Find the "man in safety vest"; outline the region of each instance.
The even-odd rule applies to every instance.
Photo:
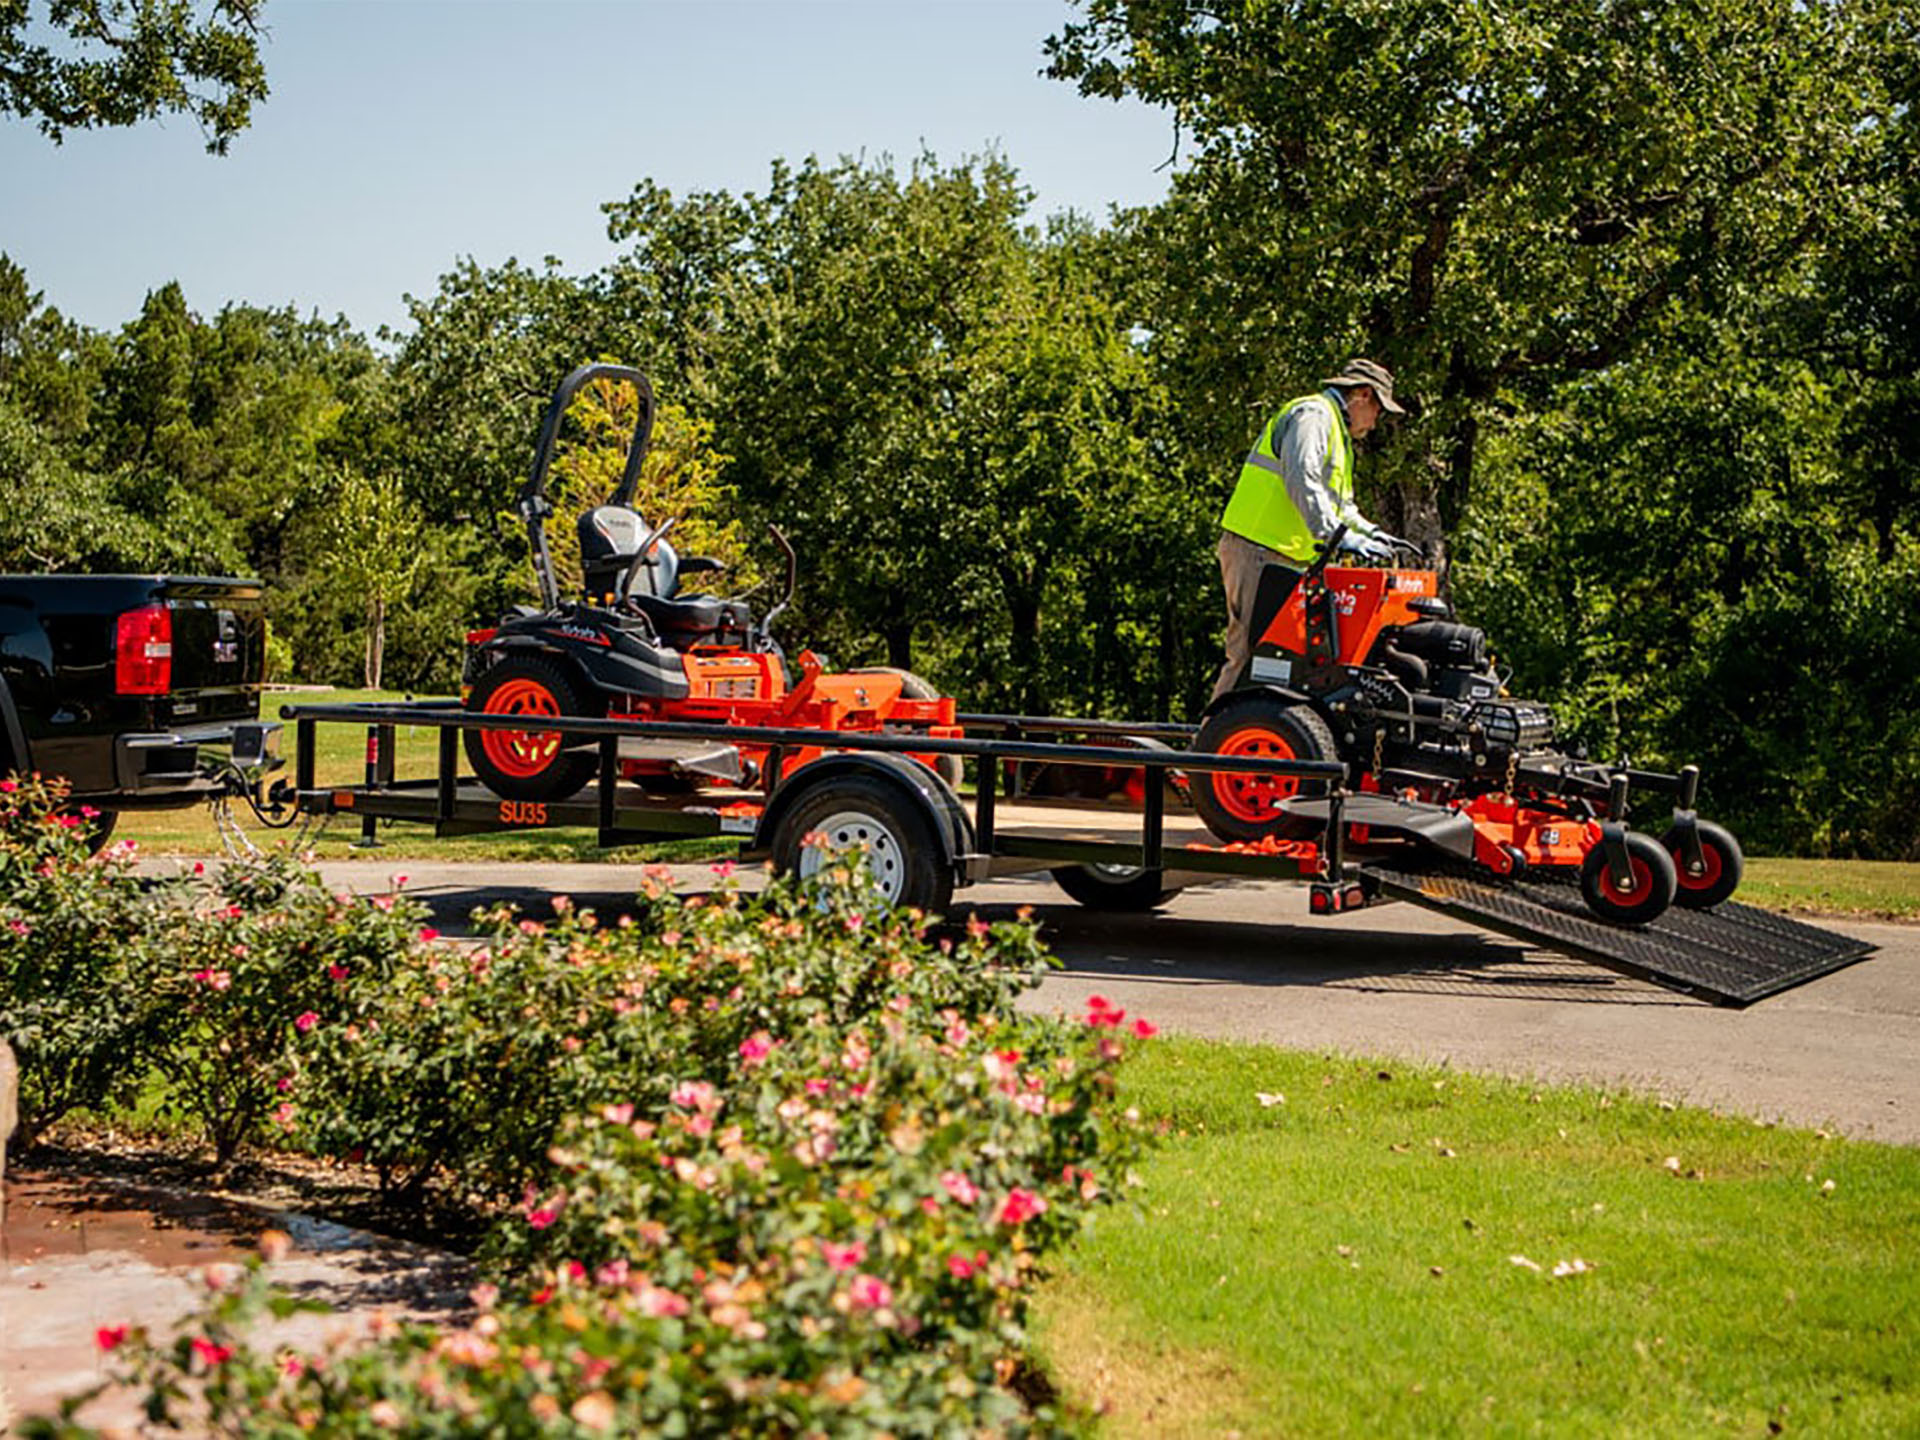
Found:
[[[1344,524],[1341,549],[1369,559],[1387,559],[1392,553],[1386,536],[1357,510],[1353,496],[1353,441],[1370,434],[1383,413],[1405,414],[1393,397],[1393,377],[1385,367],[1369,359],[1354,358],[1317,393],[1292,400],[1270,419],[1247,457],[1222,521],[1223,534],[1217,550],[1228,604],[1226,658],[1213,691],[1215,699],[1239,686],[1252,652],[1251,616],[1261,576],[1267,566],[1280,565],[1301,573],[1316,557],[1320,544]]]

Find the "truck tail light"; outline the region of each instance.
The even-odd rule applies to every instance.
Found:
[[[116,624],[116,691],[123,695],[165,695],[171,688],[172,637],[171,611],[162,603],[119,614]]]

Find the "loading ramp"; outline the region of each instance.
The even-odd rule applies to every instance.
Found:
[[[1580,957],[1607,968],[1731,1007],[1743,1007],[1861,960],[1878,948],[1869,943],[1733,901],[1700,911],[1675,906],[1647,926],[1627,927],[1600,922],[1586,909],[1577,884],[1567,880],[1495,879],[1451,868],[1409,869],[1378,862],[1361,865],[1362,881],[1384,898],[1403,900],[1551,950]]]

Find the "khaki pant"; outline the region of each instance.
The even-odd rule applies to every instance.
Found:
[[[1296,572],[1303,569],[1281,554],[1230,531],[1223,531],[1217,550],[1227,602],[1228,620],[1225,638],[1226,659],[1220,671],[1211,698],[1216,699],[1241,685],[1249,664],[1255,637],[1251,633],[1252,614],[1261,577],[1267,566],[1280,565]]]

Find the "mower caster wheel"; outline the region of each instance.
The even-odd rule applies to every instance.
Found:
[[[1511,880],[1523,879],[1530,865],[1523,850],[1513,844],[1504,844],[1500,847],[1511,862],[1512,868],[1507,877]]]
[[[771,842],[772,861],[776,872],[809,878],[835,862],[839,852],[863,849],[866,866],[882,898],[894,906],[913,907],[934,915],[945,910],[951,899],[955,875],[941,862],[942,848],[925,811],[905,791],[905,785],[873,775],[853,773],[822,781],[801,797],[779,818]]]
[[[1684,858],[1682,834],[1679,828],[1670,829],[1662,839],[1662,843],[1672,856],[1676,867],[1677,885],[1674,903],[1690,909],[1706,909],[1725,901],[1734,893],[1742,879],[1744,864],[1743,852],[1737,840],[1726,829],[1710,821],[1696,821],[1703,863],[1699,873],[1690,872]]]
[[[593,746],[570,745],[559,731],[473,730],[464,731],[465,750],[476,774],[491,791],[506,799],[540,802],[562,801],[581,790],[595,774],[598,754]],[[535,717],[598,716],[604,714],[604,699],[586,690],[563,664],[540,655],[509,655],[488,668],[473,687],[467,708],[486,714],[508,714]]]
[[[1601,918],[1622,925],[1643,925],[1663,914],[1673,901],[1677,886],[1674,862],[1667,849],[1651,837],[1638,832],[1628,832],[1625,841],[1632,886],[1617,885],[1608,866],[1604,845],[1597,845],[1587,854],[1580,871],[1581,890],[1588,907]]]
[[[1178,894],[1183,887],[1166,883],[1164,870],[1106,864],[1082,864],[1056,868],[1048,872],[1051,879],[1073,899],[1089,909],[1108,912],[1141,913],[1156,909]]]

